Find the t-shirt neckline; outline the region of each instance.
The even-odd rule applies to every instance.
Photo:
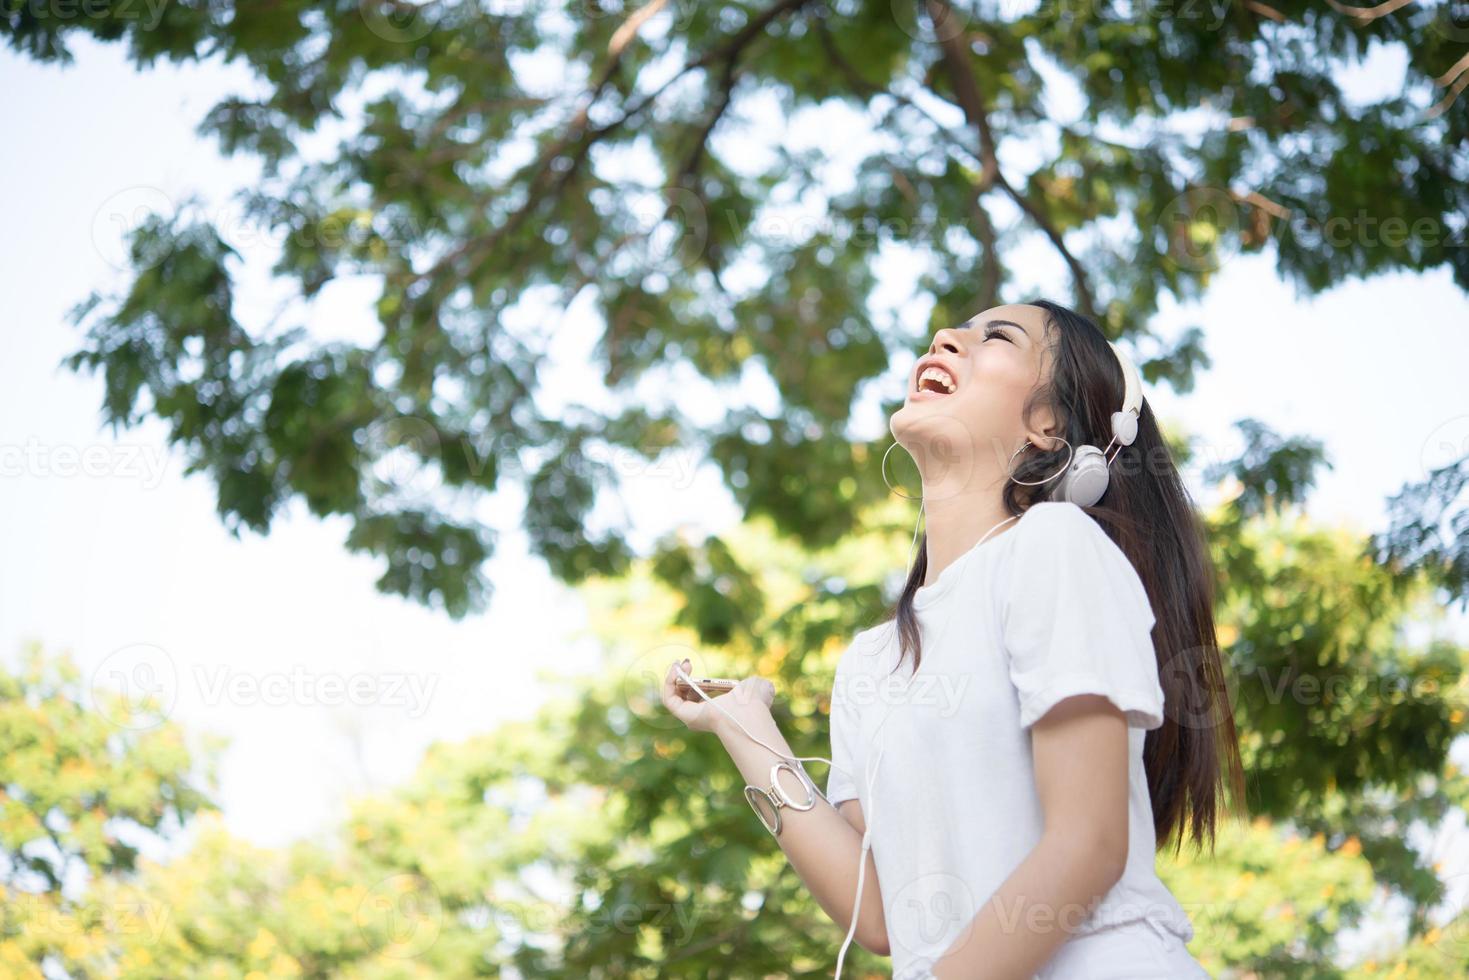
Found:
[[[1009,536],[1019,524],[1018,518],[995,531],[989,538],[977,542],[947,566],[932,584],[920,587],[914,594],[913,602],[915,610],[927,607],[950,591],[963,572],[963,568],[980,552]]]

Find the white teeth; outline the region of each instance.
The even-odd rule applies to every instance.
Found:
[[[918,381],[920,389],[924,380],[935,380],[944,385],[949,393],[953,393],[957,387],[949,373],[940,367],[932,366],[923,371],[920,375]]]

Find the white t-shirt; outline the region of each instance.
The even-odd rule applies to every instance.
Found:
[[[833,805],[857,797],[869,824],[896,980],[924,976],[1041,838],[1044,820],[1035,786],[1029,726],[1062,698],[1081,693],[1103,693],[1125,713],[1130,728],[1129,851],[1124,874],[1094,909],[1060,910],[1058,921],[1080,934],[1146,917],[1188,941],[1194,936],[1190,918],[1155,873],[1155,835],[1142,754],[1146,730],[1162,725],[1164,701],[1151,636],[1154,619],[1143,584],[1123,552],[1087,513],[1071,502],[1036,503],[1017,520],[969,550],[914,596],[923,638],[922,664],[914,676],[911,655],[896,672],[899,653],[895,621],[859,632],[838,662],[831,709],[832,760],[825,795]],[[872,795],[867,794],[867,768],[883,745]]]

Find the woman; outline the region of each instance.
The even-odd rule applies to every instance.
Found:
[[[797,759],[771,719],[772,686],[757,677],[714,699],[684,700],[673,683],[689,662],[670,666],[663,701],[690,729],[715,731],[756,793],[752,800],[793,865],[825,911],[864,948],[893,958],[895,978],[1174,979],[1208,976],[1187,950],[1193,923],[1153,870],[1155,849],[1188,836],[1212,849],[1226,782],[1238,802],[1244,782],[1213,629],[1213,576],[1198,521],[1132,367],[1091,321],[1057,304],[1039,301],[997,307],[937,336],[910,376],[906,403],[890,420],[893,434],[919,465],[925,532],[896,610],[886,622],[859,633],[838,662],[831,709],[832,768],[822,797],[796,762],[773,773],[772,763]],[[1105,447],[1100,482],[1089,495],[1068,471],[1081,446]],[[766,797],[796,804],[766,808]]]

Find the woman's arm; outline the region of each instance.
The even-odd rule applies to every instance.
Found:
[[[813,896],[844,934],[849,928],[857,887],[858,865],[863,829],[860,803],[852,799],[841,805],[856,818],[852,821],[818,795],[815,807],[805,812],[781,807],[781,832],[775,839]],[[766,789],[770,783],[770,767],[780,759],[745,734],[733,722],[721,715],[714,728],[747,783]],[[890,953],[875,864],[870,848],[863,883],[862,905],[853,941],[867,950],[886,957]],[[787,755],[795,756],[766,707],[761,704],[735,713],[750,733]],[[788,772],[780,773],[781,784],[794,799],[803,800],[806,792]],[[758,819],[752,810],[751,819]]]
[[[1046,963],[1124,872],[1128,850],[1128,731],[1123,713],[1104,697],[1090,694],[1066,698],[1035,722],[1031,730],[1036,787],[1046,820],[1042,837],[931,970],[936,980],[1028,980]]]
[[[856,800],[843,802],[841,813],[818,794],[813,809],[802,811],[781,807],[781,832],[774,838],[812,895],[845,935],[850,927],[856,892],[863,823],[860,805]],[[694,730],[712,730],[719,738],[747,783],[768,790],[771,767],[781,758],[752,739],[711,702],[696,703],[683,700],[674,690],[672,670],[665,681],[664,702]],[[771,715],[768,702],[742,689],[750,682],[741,681],[742,687],[714,699],[737,719],[754,736],[785,755],[795,757]],[[862,887],[862,902],[853,942],[878,955],[887,957],[890,953],[875,863],[869,850]],[[803,801],[807,792],[789,772],[780,773],[781,784],[792,798]],[[752,809],[749,819],[759,821]]]

